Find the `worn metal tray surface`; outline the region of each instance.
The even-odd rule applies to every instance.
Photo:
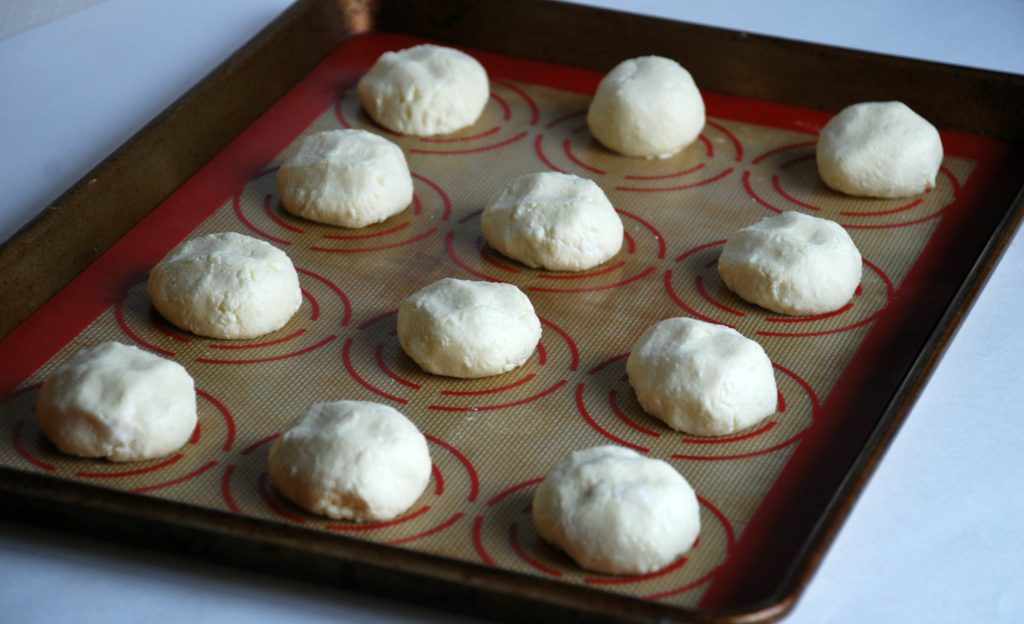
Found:
[[[793,601],[1020,217],[1021,139],[1021,81],[1011,77],[873,56],[549,3],[307,3],[298,5],[60,200],[52,210],[0,250],[0,274],[9,292],[28,293],[3,311],[0,384],[0,498],[6,515],[495,616],[624,620],[753,620],[779,617]],[[575,449],[615,443],[667,461],[686,475],[700,496],[702,531],[695,549],[661,572],[639,578],[589,574],[538,538],[529,516],[531,494],[546,472]],[[294,416],[311,402],[345,398],[381,401],[404,411],[428,435],[434,478],[416,506],[395,521],[373,524],[333,522],[307,514],[277,495],[266,471],[266,448]],[[127,466],[63,457],[37,433],[33,408],[41,380],[77,350],[109,339],[131,343],[181,362],[196,379],[201,423],[187,447],[164,459]],[[774,363],[779,389],[779,411],[761,425],[733,436],[709,439],[674,432],[642,412],[624,376],[625,355],[641,331],[659,319],[683,315],[729,325],[762,343]],[[181,240],[217,231],[236,231],[267,240],[288,252],[300,272],[305,303],[286,328],[257,340],[229,342],[204,339],[172,328],[153,311],[145,293],[146,273]],[[395,336],[395,310],[406,294],[445,276],[511,282],[528,293],[543,321],[543,337],[533,358],[517,371],[482,380],[445,379],[425,374],[402,353]],[[724,238],[737,228],[783,210],[798,210],[842,222],[864,254],[864,279],[852,302],[834,314],[801,318],[779,317],[737,299],[721,282],[714,266]],[[502,185],[518,175],[546,169],[591,177],[605,190],[626,224],[626,242],[617,257],[583,275],[538,271],[502,257],[482,243],[478,214]],[[415,200],[405,212],[356,232],[299,220],[280,210],[274,171],[306,132],[355,126],[382,134],[403,147],[415,180]],[[940,126],[946,153],[936,189],[908,200],[856,199],[830,191],[816,177],[814,138],[835,107],[866,99],[903,99]],[[351,87],[381,53],[425,41],[457,45],[481,60],[491,77],[491,99],[477,125],[451,136],[423,140],[389,133],[366,118]],[[584,113],[602,72],[623,58],[648,53],[670,56],[690,67],[703,89],[709,117],[698,142],[672,159],[630,159],[607,152],[587,132]],[[819,89],[820,75],[845,76],[836,89]]]

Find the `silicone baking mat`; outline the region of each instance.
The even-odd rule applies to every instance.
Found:
[[[733,588],[754,564],[772,571],[773,561],[751,561],[775,536],[768,529],[797,511],[783,504],[830,466],[819,454],[836,431],[850,432],[854,451],[879,414],[857,410],[856,382],[866,370],[886,365],[879,347],[920,302],[935,264],[954,249],[957,232],[986,209],[974,198],[1005,147],[989,139],[943,132],[946,155],[934,189],[914,199],[862,200],[831,192],[818,180],[814,158],[815,135],[830,114],[707,93],[708,122],[697,142],[675,157],[659,160],[631,159],[610,153],[590,138],[584,114],[600,74],[476,52],[491,76],[491,99],[478,123],[453,136],[417,139],[384,131],[365,116],[352,87],[381,52],[421,42],[405,36],[373,34],[348,39],[272,109],[0,345],[0,465],[394,546],[684,607],[734,606]],[[618,444],[669,462],[686,476],[700,495],[702,528],[698,543],[685,556],[660,572],[636,578],[589,574],[539,539],[530,521],[530,497],[545,473],[574,450],[600,444]],[[288,422],[312,402],[342,399],[378,400],[405,412],[427,436],[434,465],[432,482],[414,508],[394,521],[372,524],[335,522],[309,515],[279,497],[266,473],[266,448]],[[187,447],[168,457],[137,465],[62,457],[40,436],[34,421],[34,405],[41,380],[74,352],[107,340],[134,344],[182,363],[197,380],[200,423]],[[779,412],[750,430],[722,438],[698,438],[673,431],[641,411],[625,377],[625,356],[645,327],[670,316],[689,316],[732,326],[763,345],[774,364],[779,390]],[[264,239],[288,252],[300,274],[305,303],[286,328],[255,340],[226,342],[192,336],[167,324],[152,310],[144,290],[147,271],[187,237],[234,230]],[[544,325],[536,354],[520,369],[486,380],[458,380],[426,375],[401,352],[395,333],[395,310],[405,295],[444,276],[515,283],[529,295]],[[788,209],[836,220],[846,227],[864,255],[863,281],[851,303],[836,312],[813,317],[782,317],[747,304],[725,289],[714,266],[725,237],[736,229]],[[502,257],[482,243],[479,212],[506,182],[522,174],[545,170],[563,171],[593,179],[604,189],[624,221],[627,236],[619,255],[592,271],[570,274],[534,270]],[[282,211],[276,196],[274,169],[305,133],[351,126],[382,134],[403,147],[415,180],[415,200],[407,210],[376,226],[351,231],[302,221]]]

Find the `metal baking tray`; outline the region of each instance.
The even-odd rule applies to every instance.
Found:
[[[0,506],[3,516],[498,618],[603,621],[764,621],[780,617],[791,608],[1022,217],[1024,78],[894,58],[549,2],[305,1],[292,8],[0,248],[0,285],[21,295],[0,310],[0,429],[11,461],[0,462]],[[329,244],[414,250],[400,281],[364,253],[345,268],[359,279],[341,289],[321,247],[289,248],[307,270],[311,319],[337,312],[342,327],[308,349],[341,372],[321,380],[350,394],[399,402],[431,436],[437,470],[430,500],[440,519],[356,534],[315,522],[276,500],[261,478],[259,450],[280,423],[266,416],[238,428],[227,416],[255,412],[257,400],[229,387],[255,383],[251,371],[220,377],[202,368],[240,353],[165,332],[160,338],[138,284],[143,273],[173,244],[196,233],[234,228],[287,246],[316,229],[273,211],[270,166],[308,128],[352,125],[371,128],[346,89],[380,52],[425,40],[463,48],[481,57],[492,76],[494,126],[450,142],[420,143],[398,136],[417,175],[416,219],[380,225],[369,234],[400,236],[400,244],[334,239]],[[185,480],[118,474],[116,482],[95,480],[112,469],[60,459],[29,435],[33,385],[63,353],[119,331],[153,350],[195,362],[206,407],[227,417],[198,431],[185,493],[175,493]],[[545,317],[544,355],[524,369],[531,380],[563,367],[544,390],[526,394],[538,411],[574,420],[566,429],[540,427],[527,445],[554,440],[531,455],[499,461],[472,418],[438,425],[437,412],[476,413],[498,381],[438,387],[451,406],[422,402],[397,392],[434,383],[388,351],[388,305],[414,284],[462,270],[462,276],[521,282]],[[529,534],[522,498],[554,460],[573,448],[609,441],[665,455],[694,474],[709,532],[691,562],[705,572],[675,568],[679,583],[660,576],[632,585],[586,576]],[[762,338],[798,399],[782,394],[792,413],[807,407],[806,427],[773,443],[737,439],[718,456],[697,443],[685,452],[668,451],[671,433],[632,413],[617,373],[630,331],[671,313],[724,319],[739,312],[734,324]],[[861,303],[879,299],[878,309],[849,324],[823,318],[805,332],[738,308],[700,272],[720,233],[789,203],[846,217],[874,259]],[[524,270],[478,248],[472,219],[493,183],[529,168],[566,170],[604,180],[632,235],[628,252],[591,286]],[[948,155],[942,188],[916,206],[851,207],[809,186],[799,200],[781,173],[806,167],[809,139],[831,112],[855,101],[901,99],[941,128]],[[579,115],[601,74],[622,59],[645,54],[668,55],[691,70],[707,99],[710,119],[692,167],[618,160],[589,143]],[[582,306],[599,308],[624,336],[603,334],[581,316]],[[373,360],[375,339],[380,369],[397,385],[392,393],[359,368]],[[761,490],[729,489],[736,475],[770,474]],[[694,215],[673,214],[685,195],[705,202]],[[487,406],[529,417],[527,403],[494,401]],[[594,397],[606,398],[621,420],[602,421]],[[460,493],[466,499],[449,508],[441,493]],[[387,277],[395,292],[379,293],[377,278]],[[433,238],[433,252],[416,245]],[[652,269],[636,262],[647,252]],[[707,562],[717,547],[723,560]]]

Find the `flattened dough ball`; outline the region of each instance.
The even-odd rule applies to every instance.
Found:
[[[202,236],[186,242],[154,267],[149,276],[148,292],[154,306],[171,324],[199,335],[222,339],[242,339],[256,337],[279,329],[285,325],[301,305],[302,297],[297,274],[291,261],[284,252],[263,241],[236,233],[226,232]]]
[[[688,318],[679,317],[664,320],[649,328],[635,344],[627,360],[628,379],[643,409],[674,429],[700,436],[718,436],[730,434],[754,425],[775,412],[777,405],[777,388],[771,362],[761,346],[731,328]]]
[[[428,44],[423,44],[395,52],[385,52],[359,81],[357,88],[363,107],[376,122],[388,129],[405,134],[417,136],[429,136],[451,133],[473,125],[481,114],[489,97],[489,83],[486,71],[473,57],[454,49]]]
[[[609,149],[627,156],[646,157],[668,157],[678,152],[695,140],[705,125],[705,107],[699,91],[689,72],[673,60],[657,56],[646,56],[623,61],[615,67],[602,79],[588,110],[587,121],[592,135]]]
[[[765,218],[730,235],[719,258],[718,269],[725,284],[744,300],[776,312],[792,315],[814,315],[838,310],[849,302],[861,281],[862,269],[861,254],[845,229],[835,222],[797,212],[788,212]]]
[[[559,271],[581,271],[601,264],[616,254],[622,246],[624,228],[620,218],[600,187],[592,181],[572,175],[550,172],[525,175],[514,180],[504,188],[495,201],[486,207],[481,217],[482,230],[489,245],[504,255],[530,266]]]
[[[516,287],[509,284],[446,278],[429,285],[404,300],[398,309],[398,336],[403,349],[421,368],[430,373],[461,378],[476,378],[496,375],[513,369],[524,363],[534,351],[541,337],[540,322],[528,297]]]
[[[37,419],[41,431],[61,452],[79,457],[106,458],[115,462],[143,461],[165,456],[185,446],[197,424],[196,396],[192,376],[179,364],[134,347],[109,341],[96,347],[80,351],[58,368],[43,384],[37,403]]]
[[[358,228],[380,222],[404,210],[413,199],[413,181],[402,151],[397,145],[372,133],[355,129],[320,132],[306,137],[295,154],[283,163],[277,172],[277,185],[282,204],[292,214],[317,222],[351,228]]]
[[[313,513],[336,519],[360,521],[379,521],[393,519],[409,509],[423,492],[430,478],[432,465],[425,437],[411,421],[391,407],[377,403],[360,401],[339,401],[311,405],[273,444],[269,452],[269,472],[278,491],[297,505]]]
[[[558,465],[537,488],[532,505],[533,520],[540,535],[551,544],[564,550],[584,569],[611,574],[647,574],[669,565],[692,546],[700,531],[699,503],[691,486],[679,472],[663,461],[646,457],[626,448],[609,445],[574,452],[569,459]]]
[[[845,108],[828,122],[819,135],[817,146],[817,164],[820,177],[831,188],[850,195],[885,198],[905,197],[919,194],[934,187],[943,156],[943,149],[939,133],[933,125],[900,101],[859,103]]]

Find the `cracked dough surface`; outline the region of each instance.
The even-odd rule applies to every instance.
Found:
[[[828,122],[819,135],[816,154],[819,175],[829,187],[849,195],[884,198],[906,197],[920,194],[933,187],[943,158],[943,149],[939,133],[934,126],[903,103],[893,101],[860,103],[845,108]]]
[[[582,271],[597,266],[614,256],[621,249],[624,229],[620,218],[600,187],[592,181],[569,174],[544,172],[525,175],[510,182],[492,203],[486,207],[481,217],[482,230],[489,245],[504,255],[530,266],[559,271]]]
[[[679,317],[664,320],[650,327],[635,344],[627,360],[628,379],[642,408],[674,429],[700,436],[722,436],[750,427],[775,413],[777,405],[777,390],[772,364],[762,347],[731,328],[694,319]]]
[[[347,129],[320,132],[306,137],[295,154],[283,163],[277,172],[277,185],[282,204],[292,214],[317,222],[351,228],[358,228],[380,222],[406,209],[413,199],[413,181],[402,150],[389,140],[363,130]]]
[[[336,519],[360,521],[381,521],[395,518],[410,508],[421,495],[430,479],[432,466],[425,437],[411,421],[395,409],[378,403],[361,401],[337,401],[312,405],[274,442],[269,451],[269,472],[278,491],[297,505],[311,512]]]
[[[285,325],[301,305],[302,297],[297,274],[291,261],[284,252],[261,240],[231,232],[204,235],[188,241],[175,250],[154,267],[150,274],[147,290],[153,304],[164,318],[176,326],[202,336],[224,339],[242,339],[256,337],[279,329]]]
[[[185,446],[195,429],[197,420],[196,395],[192,378],[180,364],[134,347],[114,342],[106,342],[94,348],[81,350],[57,369],[43,384],[37,403],[37,419],[41,431],[61,452],[80,457],[101,457],[117,462],[141,461],[165,456]]]
[[[691,486],[675,468],[663,461],[646,457],[626,448],[608,445],[577,451],[550,472],[536,490],[532,506],[533,523],[544,540],[567,552],[582,568],[610,574],[647,574],[667,566],[692,547],[700,531],[699,503]]]
[[[379,125],[396,132],[417,136],[429,136],[451,133],[473,125],[482,113],[490,94],[488,76],[481,64],[469,55],[455,49],[428,44],[424,44],[393,52],[385,52],[358,82],[357,89],[364,109]]]
[[[700,93],[690,73],[675,61],[660,56],[644,56],[623,61],[612,69],[602,80],[588,109],[587,122],[592,135],[606,147],[623,155],[639,157],[666,157],[676,154],[696,139],[705,125],[705,107]]]
[[[519,288],[510,284],[445,278],[429,285],[404,300],[398,309],[398,336],[403,350],[425,371],[440,375],[463,378],[476,378],[500,374],[522,365],[534,351],[541,337],[541,325],[530,300]]]
[[[788,212],[765,218],[730,235],[719,258],[718,269],[725,284],[744,300],[776,312],[792,315],[814,315],[838,310],[848,303],[854,295],[862,277],[862,257],[854,242],[843,227],[832,221],[795,212]]]

